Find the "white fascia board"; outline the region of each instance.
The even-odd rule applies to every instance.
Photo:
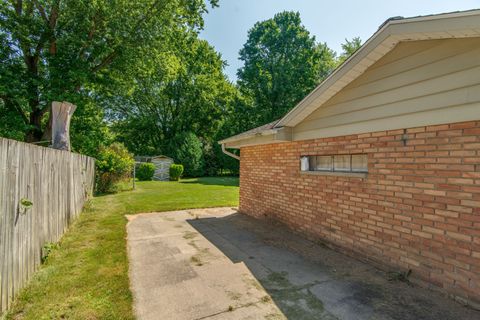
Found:
[[[271,129],[265,130],[261,132],[251,133],[253,134],[235,136],[222,140],[217,143],[221,144],[226,144],[236,142],[258,136],[264,136],[273,135],[277,133],[281,128],[277,128],[275,129]]]
[[[287,142],[292,141],[292,128],[288,127],[283,127],[281,128],[271,129],[260,132],[247,135],[240,135],[242,136],[228,138],[220,141],[217,143],[224,145],[228,148],[239,148],[244,146],[259,145],[263,144],[274,143]]]

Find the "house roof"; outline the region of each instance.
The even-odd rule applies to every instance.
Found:
[[[393,49],[399,42],[438,39],[444,39],[474,37],[480,37],[480,10],[472,10],[406,18],[400,17],[394,17],[386,20],[372,36],[350,57],[336,69],[318,86],[281,119],[275,122],[273,126],[269,124],[240,134],[221,141],[219,143],[228,143],[235,148],[235,142],[256,136],[273,134],[286,127],[294,127],[302,121],[347,85],[364,73],[368,68]]]
[[[250,138],[251,137],[264,134],[269,132],[269,131],[273,129],[279,120],[278,118],[277,120],[276,120],[272,122],[252,129],[241,133],[239,134],[220,141],[221,145],[223,143],[227,143],[231,141],[236,141],[240,139]]]

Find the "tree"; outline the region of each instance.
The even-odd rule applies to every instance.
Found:
[[[283,12],[275,15],[273,19],[256,23],[248,33],[248,39],[240,53],[240,59],[244,62],[244,66],[238,70],[238,87],[243,95],[252,99],[253,103],[251,113],[255,125],[267,123],[279,118],[291,109],[315,87],[333,68],[335,64],[334,57],[334,52],[323,43],[316,43],[315,37],[311,35],[302,24],[299,13],[293,12]]]
[[[240,162],[238,160],[224,154],[221,145],[217,142],[230,136],[235,135],[234,130],[238,130],[238,127],[231,127],[231,122],[226,119],[225,123],[220,129],[214,139],[213,143],[204,147],[204,155],[205,161],[206,175],[213,176],[228,174],[229,175],[238,175],[239,171],[239,166]],[[238,155],[239,155],[239,150],[228,150],[230,151]],[[230,117],[231,120],[234,117]]]
[[[203,155],[202,144],[196,135],[191,132],[185,132],[179,134],[170,141],[169,151],[167,154],[173,158],[176,164],[183,164],[185,175],[189,177],[196,177],[204,175],[204,159]]]
[[[177,31],[186,29],[195,30],[202,26],[202,14],[206,12],[205,0],[141,0],[119,1],[101,0],[97,1],[83,0],[6,0],[0,2],[0,41],[2,48],[0,55],[0,117],[7,112],[16,116],[15,123],[20,122],[25,129],[24,137],[28,141],[38,141],[42,139],[49,139],[49,108],[52,101],[68,101],[82,107],[97,94],[103,94],[105,89],[121,77],[125,83],[142,68],[150,53],[157,54],[165,44],[175,41]],[[217,0],[210,0],[211,5],[216,5]]]
[[[228,82],[223,72],[224,63],[219,55],[206,41],[198,39],[197,34],[187,33],[179,33],[175,44],[169,48],[170,53],[159,56],[154,62],[148,73],[137,76],[134,87],[118,91],[123,94],[115,96],[108,102],[114,124],[113,130],[117,135],[117,139],[121,141],[133,152],[137,154],[147,155],[164,154],[168,152],[170,141],[183,132],[192,131],[206,145],[213,143],[212,139],[223,122],[224,117],[228,113],[235,90],[232,84]],[[187,174],[189,169],[185,166]]]
[[[337,61],[338,65],[339,65],[349,58],[352,55],[362,46],[362,42],[360,38],[361,37],[355,37],[351,40],[345,39],[345,43],[341,44],[341,46],[343,51],[340,55]]]
[[[95,187],[97,193],[116,192],[116,183],[129,177],[135,163],[133,156],[121,143],[114,143],[107,147],[103,146],[100,147],[96,156]]]
[[[14,54],[14,49],[10,47],[7,35],[0,32],[0,118],[0,136],[20,140],[24,139],[25,133],[28,129],[28,117],[21,111],[20,104],[26,102],[22,95],[23,91],[23,84],[20,79],[16,78],[14,74],[19,72],[23,72],[21,64]],[[15,99],[8,97],[16,97]]]
[[[71,124],[71,137],[72,151],[94,157],[97,155],[99,146],[108,146],[114,142],[114,137],[109,128],[108,124],[104,119],[104,111],[91,101],[88,101],[82,105],[82,107],[77,109],[73,116]]]

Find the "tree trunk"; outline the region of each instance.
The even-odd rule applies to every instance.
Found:
[[[53,102],[52,105],[51,115],[52,121],[52,132],[53,148],[63,150],[70,151],[70,137],[69,133],[70,121],[73,114],[76,109],[76,106],[70,103],[66,102]]]
[[[38,56],[27,55],[28,50],[24,49],[25,58],[24,58],[30,78],[27,84],[29,95],[28,103],[31,111],[29,117],[29,125],[30,127],[27,133],[26,138],[26,142],[37,142],[41,140],[43,134],[41,126],[42,120],[44,113],[40,108],[39,95],[39,88],[37,83],[38,79]]]
[[[43,113],[40,109],[36,109],[30,113],[29,120],[29,124],[31,127],[28,131],[25,139],[27,143],[28,142],[36,142],[41,141],[43,133],[41,127],[41,122],[43,117]]]

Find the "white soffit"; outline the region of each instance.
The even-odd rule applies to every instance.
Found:
[[[372,65],[394,48],[399,42],[406,41],[476,37],[480,37],[480,10],[468,11],[402,19],[390,19],[358,50],[328,77],[275,125],[276,128],[285,126],[292,127],[299,123],[342,89],[366,71]]]

